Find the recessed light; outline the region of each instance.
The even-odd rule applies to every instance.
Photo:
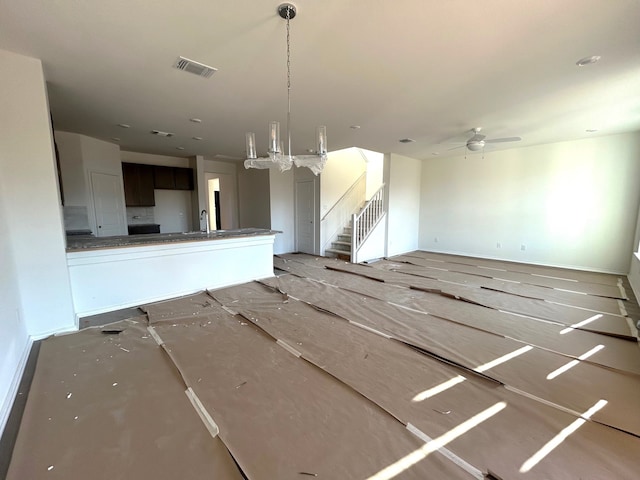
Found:
[[[194,123],[202,123],[202,120],[198,118],[190,118],[189,120]]]
[[[361,126],[359,125],[351,125],[350,128],[356,130],[361,128]]]
[[[601,56],[588,56],[590,57],[585,57],[577,61],[576,64],[578,66],[584,66],[596,63],[597,62],[601,59]]]
[[[118,142],[121,140],[120,138],[116,137],[111,137],[111,140]]]
[[[129,124],[121,123],[117,125],[119,126],[119,127],[127,129],[131,127]]]
[[[400,143],[413,143],[416,141],[410,138],[404,138],[399,140]]]
[[[184,150],[185,148],[186,147],[179,146],[175,148],[178,150]]]
[[[195,136],[193,137],[192,138],[192,139],[200,141],[201,140],[203,140],[203,137]]]
[[[439,152],[432,152],[431,155],[435,156],[439,155]]]
[[[591,133],[597,132],[599,130],[597,129],[586,129],[586,132]]]

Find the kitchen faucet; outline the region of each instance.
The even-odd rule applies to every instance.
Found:
[[[206,209],[203,209],[200,215],[200,219],[202,222],[203,218],[205,220],[206,228],[206,233],[209,234],[210,234],[210,230],[209,219],[208,213]]]

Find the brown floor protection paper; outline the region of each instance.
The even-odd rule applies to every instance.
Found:
[[[326,268],[310,267],[297,261],[275,259],[275,267],[302,277],[316,279],[352,292],[372,297],[426,313],[461,324],[506,337],[577,358],[599,345],[605,346],[587,361],[628,372],[640,374],[640,359],[638,345],[633,342],[577,329],[571,329],[483,307],[437,294],[404,288],[400,288],[396,285],[376,281],[357,275],[344,275],[337,271]],[[333,263],[332,268],[343,268]]]
[[[240,316],[232,316],[220,307],[212,307],[208,315],[199,314],[198,319],[175,324],[160,322],[154,327],[194,386],[194,390],[220,429],[220,436],[250,480],[298,480],[310,477],[325,479],[367,479],[420,449],[422,442],[393,417],[339,381],[291,353]],[[439,453],[433,453],[392,478],[421,479],[429,478],[468,479],[470,475]]]
[[[267,279],[262,282],[343,318],[371,328],[421,348],[438,356],[470,369],[474,369],[509,354],[526,349],[521,343],[450,322],[422,313],[411,311],[382,301],[290,275],[285,275],[277,278]],[[528,350],[504,363],[483,371],[484,375],[576,412],[583,412],[603,397],[610,402],[610,407],[595,414],[594,419],[629,432],[640,435],[640,417],[628,413],[634,409],[640,394],[640,376],[622,373],[584,362],[550,380],[546,377],[571,362],[567,357],[529,346]],[[612,395],[603,394],[601,384],[606,384]]]
[[[499,385],[419,353],[402,344],[371,333],[303,303],[290,299],[265,286],[253,283],[209,293],[224,305],[231,306],[247,319],[276,339],[283,340],[297,349],[305,359],[325,370],[376,403],[403,422],[413,424],[432,438],[445,434],[465,419],[502,401],[509,406],[490,420],[472,429],[461,438],[451,442],[450,450],[485,471],[490,470],[504,478],[525,478],[518,471],[529,456],[565,427],[575,421],[575,417],[511,392]],[[635,476],[634,450],[640,447],[640,440],[603,426],[590,424],[588,428],[569,438],[563,446],[562,455],[554,454],[528,474],[526,478],[587,478],[614,474],[619,478]],[[603,435],[615,443],[615,459],[603,453],[596,462],[598,473],[593,470],[593,464],[582,459],[584,450],[599,444]],[[449,388],[425,398],[416,398],[432,387],[444,384],[452,379],[461,380]],[[518,447],[513,449],[509,443],[499,440],[509,437],[518,439]]]
[[[577,280],[595,291],[619,286],[614,276],[412,251],[400,263],[392,259],[368,266],[299,254],[276,256],[273,266],[290,274],[140,307],[148,315],[109,325],[110,335],[94,329],[44,340],[7,479],[242,479],[237,463],[248,480],[357,479],[481,479],[488,470],[501,479],[636,479],[640,444],[640,416],[635,414],[640,396],[640,350],[635,342],[566,326],[594,313],[589,307],[614,308],[610,299],[590,297],[580,306],[577,294],[554,291],[540,284]],[[419,274],[443,263],[488,270],[487,276],[452,271],[433,278]],[[503,282],[496,268],[534,278],[532,285]],[[609,312],[588,325],[606,332],[610,319],[625,320]],[[184,390],[189,385],[204,409],[199,416]],[[520,316],[559,315],[553,322]],[[498,311],[499,305],[518,309],[519,314]]]
[[[499,310],[531,316],[540,319],[551,321],[568,326],[574,325],[584,321],[594,316],[592,312],[579,309],[490,290],[464,286],[423,277],[414,273],[410,275],[393,271],[385,271],[363,265],[347,264],[343,265],[328,265],[326,268],[355,274],[385,282],[438,293]],[[578,328],[599,333],[626,338],[632,341],[636,340],[624,318],[607,314],[598,314],[599,318],[587,325]]]
[[[427,262],[410,257],[394,257],[394,261],[382,260],[371,264],[372,267],[414,274],[419,274],[426,277],[470,286],[481,287],[530,298],[591,310],[595,312],[606,313],[621,315],[620,309],[617,299],[564,291],[556,289],[534,285],[498,280],[488,277],[450,271],[425,265]]]
[[[485,267],[489,269],[526,273],[533,275],[590,283],[597,283],[605,285],[616,286],[619,284],[619,275],[578,270],[558,267],[553,267],[520,263],[498,260],[437,253],[422,251],[416,251],[403,254],[406,256],[421,258],[437,262],[446,262]]]
[[[84,330],[75,334],[48,338],[42,342],[37,366],[6,480],[137,479],[201,479],[208,478],[238,480],[243,479],[220,438],[212,438],[187,398],[184,386],[152,338],[142,320],[135,323],[126,321],[110,325],[110,329],[124,329],[120,334],[106,335],[98,329]]]
[[[580,282],[564,279],[552,278],[517,272],[499,271],[473,266],[447,262],[438,263],[439,268],[442,268],[452,272],[464,273],[525,284],[529,284],[543,287],[552,288],[585,294],[614,298],[627,299],[618,285],[606,285],[594,283]],[[409,259],[412,257],[392,257],[392,260]],[[412,263],[420,265],[423,261],[413,258]]]

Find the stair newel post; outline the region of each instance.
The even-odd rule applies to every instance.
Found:
[[[357,214],[352,214],[352,219],[351,242],[351,255],[350,255],[352,263],[356,263],[357,241],[356,239],[357,235]]]

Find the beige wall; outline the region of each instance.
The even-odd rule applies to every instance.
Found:
[[[453,158],[431,159],[423,163],[420,223],[420,245],[421,249],[519,261],[627,274],[634,240],[640,195],[640,133],[631,133],[484,153],[475,153]]]
[[[240,167],[238,171],[239,222],[239,228],[270,228],[271,221],[270,214],[270,199],[269,170],[247,169]]]
[[[418,223],[421,200],[421,187],[420,183],[422,164],[419,160],[395,154],[385,155],[385,182],[387,186],[386,193],[388,200],[386,256],[401,254],[418,249],[419,228]]]
[[[276,235],[274,245],[274,254],[294,252],[295,248],[295,220],[294,216],[295,212],[294,203],[295,198],[294,191],[294,171],[279,172],[278,170],[270,169],[269,174],[270,200],[271,229],[283,232]]]

